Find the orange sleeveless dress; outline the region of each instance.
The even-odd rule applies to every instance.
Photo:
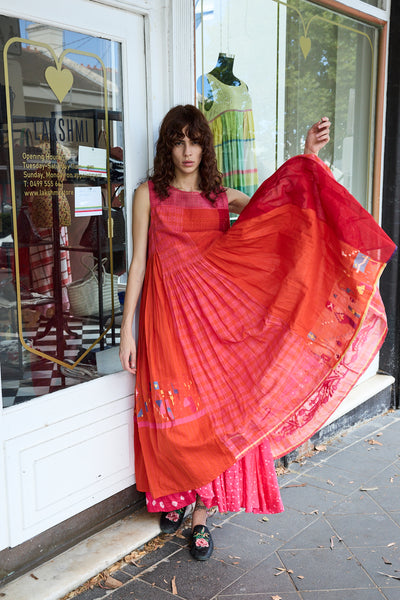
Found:
[[[332,176],[323,163],[314,155],[302,155],[291,159],[262,184],[233,227],[229,228],[226,194],[221,194],[213,204],[198,192],[183,192],[171,187],[169,198],[160,201],[149,181],[151,212],[147,266],[140,311],[135,414],[135,456],[137,489],[147,492],[149,510],[170,510],[184,505],[190,495],[201,489],[207,505],[217,504],[224,510],[237,510],[237,504],[255,512],[278,512],[282,510],[272,461],[297,447],[323,425],[374,358],[386,334],[386,319],[376,282],[396,246],[357,201]],[[239,492],[230,497],[239,485]]]

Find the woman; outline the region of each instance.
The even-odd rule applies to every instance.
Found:
[[[393,244],[360,205],[331,176],[316,155],[329,139],[329,120],[324,118],[309,130],[304,155],[290,160],[260,187],[251,200],[238,190],[224,189],[216,165],[211,132],[203,114],[192,105],[171,108],[161,125],[152,177],[136,190],[133,211],[133,257],[128,280],[121,331],[120,356],[123,368],[136,375],[135,432],[136,481],[138,489],[146,492],[147,510],[161,512],[161,530],[174,533],[184,518],[185,508],[193,503],[191,556],[201,561],[210,558],[214,544],[206,524],[207,508],[216,505],[222,511],[278,512],[283,511],[273,461],[312,435],[330,415],[372,359],[384,337],[386,325],[376,285],[381,267],[393,251]],[[132,334],[132,321],[142,287],[138,353]],[[229,211],[241,214],[234,226],[229,229]],[[362,226],[346,231],[355,218]]]

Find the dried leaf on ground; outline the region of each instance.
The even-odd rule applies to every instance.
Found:
[[[375,491],[379,489],[378,487],[370,487],[372,488],[364,487],[359,487],[360,491]]]
[[[318,452],[325,452],[327,450],[327,446],[324,444],[319,444],[315,446],[314,445],[314,450]]]
[[[122,582],[116,579],[109,575],[105,580],[103,585],[100,587],[104,587],[108,589],[116,589],[122,586],[123,584]]]
[[[129,563],[133,562],[132,563],[146,554],[146,553],[143,549],[142,551],[134,550],[129,554],[124,557],[124,562]]]
[[[161,534],[161,536],[159,536],[151,540],[145,544],[144,549],[147,552],[156,550],[162,548],[166,542],[168,538],[164,535],[166,534]]]
[[[334,486],[335,485],[332,481],[328,479],[327,482],[329,485]]]
[[[187,539],[187,537],[180,532],[178,531],[179,532],[175,532],[174,537],[177,537],[181,539]]]
[[[276,472],[277,476],[279,476],[290,473],[290,470],[282,465],[278,465],[276,468]]]
[[[333,549],[334,547],[334,537],[336,536],[332,536],[330,539],[330,549]]]
[[[284,489],[289,488],[305,487],[308,484],[304,483],[301,483],[303,484],[289,484],[285,486],[283,486]]]
[[[388,565],[392,565],[392,562],[388,560],[384,557],[382,555],[382,559],[384,563]]]
[[[275,596],[271,596],[271,600],[282,600],[282,598],[278,595],[273,595]]]
[[[300,575],[298,575],[297,578],[302,580],[303,578],[304,580],[304,576]]]
[[[35,575],[32,573],[30,575],[33,579],[38,580],[39,578]]]
[[[380,442],[374,439],[370,439],[365,441],[367,442],[367,443],[371,445],[378,445],[382,446],[383,444]]]
[[[389,578],[393,579],[400,580],[400,576],[396,576],[381,572],[378,572],[378,574],[380,574]]]
[[[293,570],[285,568],[279,567],[275,567],[275,568],[278,572],[273,575],[278,576],[282,574],[283,573],[293,574]]]
[[[176,581],[176,576],[174,576],[171,581],[171,586],[173,596],[178,594],[177,590]]]
[[[390,542],[392,543],[387,544],[387,547],[391,547],[396,545],[396,543],[394,542]]]

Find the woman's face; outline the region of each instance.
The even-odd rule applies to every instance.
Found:
[[[186,134],[187,127],[183,129],[184,138],[177,141],[172,150],[172,158],[175,168],[175,172],[184,175],[192,174],[198,171],[202,157],[202,148],[200,144],[190,139]]]

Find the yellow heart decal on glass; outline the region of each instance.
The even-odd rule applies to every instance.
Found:
[[[50,87],[58,99],[61,104],[67,94],[71,88],[73,84],[73,76],[70,70],[66,69],[62,69],[59,67],[48,66],[45,72],[45,76],[48,83]]]
[[[303,53],[305,59],[306,59],[311,48],[311,39],[307,37],[301,36],[300,39],[300,46]]]

